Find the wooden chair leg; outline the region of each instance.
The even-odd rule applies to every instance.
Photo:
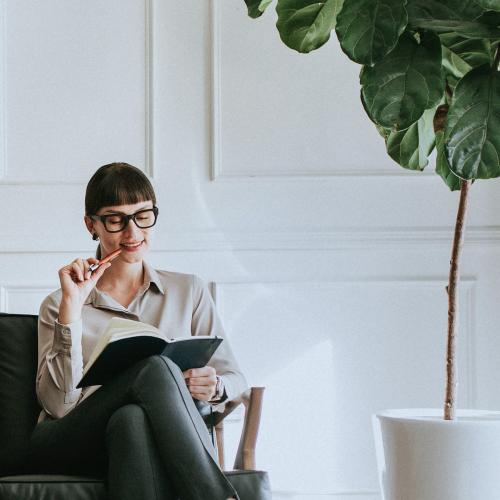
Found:
[[[215,426],[215,435],[219,467],[225,471],[224,450],[224,432],[223,419],[242,403],[245,407],[245,412],[244,421],[239,443],[238,449],[233,466],[235,470],[255,470],[256,466],[255,461],[255,450],[262,409],[264,387],[252,387],[235,400],[227,402],[224,412],[219,414],[214,413],[212,422]]]
[[[221,470],[225,471],[224,448],[224,429],[223,420],[215,426],[215,431],[217,451],[219,465]]]
[[[249,400],[243,402],[246,407],[244,423],[239,445],[234,465],[234,469],[247,470],[255,470],[255,451],[257,438],[261,415],[264,387],[251,387]]]

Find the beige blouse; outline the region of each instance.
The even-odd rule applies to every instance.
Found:
[[[50,418],[61,418],[101,386],[92,386],[81,389],[74,388],[82,376],[83,368],[109,320],[114,316],[126,318],[151,324],[164,332],[166,338],[185,337],[192,335],[214,335],[225,337],[223,328],[207,285],[196,275],[156,270],[144,261],[144,282],[127,309],[107,294],[94,287],[83,305],[81,320],[67,325],[59,324],[57,320],[62,293],[60,288],[48,295],[41,304],[38,322],[38,367],[36,381],[36,391],[39,403],[43,408],[37,422]],[[247,383],[233,355],[228,339],[224,339],[209,363],[222,378],[227,396],[225,402],[234,399],[247,389]],[[223,411],[223,402],[213,407],[217,411]]]

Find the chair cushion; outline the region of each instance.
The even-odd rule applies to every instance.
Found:
[[[107,500],[107,494],[104,480],[100,478],[58,475],[19,475],[21,476],[0,477],[0,500],[68,500]],[[251,470],[251,471],[236,470],[223,472],[236,489],[241,500],[271,500],[271,490],[267,472]]]
[[[37,363],[37,317],[32,315],[10,314],[0,313],[0,454],[0,476],[29,472],[23,467],[27,462],[28,443],[40,410],[37,400],[35,386]]]
[[[0,500],[94,500],[106,500],[107,496],[105,484],[101,478],[55,475],[22,475],[20,476],[0,477]]]

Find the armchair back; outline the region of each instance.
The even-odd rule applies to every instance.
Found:
[[[0,465],[0,476],[30,472],[26,468],[29,439],[41,410],[36,397],[35,383],[37,364],[37,316],[31,315],[0,313]]]

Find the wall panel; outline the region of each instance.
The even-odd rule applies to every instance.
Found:
[[[252,384],[266,386],[262,427],[266,430],[259,439],[261,465],[271,471],[274,487],[279,491],[292,491],[297,494],[337,495],[341,492],[355,494],[378,489],[371,432],[371,414],[388,407],[435,407],[441,405],[444,382],[443,366],[445,343],[446,314],[443,279],[397,280],[320,283],[245,283],[217,284],[216,299],[236,353]],[[461,370],[460,401],[467,408],[475,398],[471,388],[475,386],[474,360],[469,349],[473,342],[472,310],[475,282],[464,280],[462,284],[460,363]]]
[[[64,183],[85,182],[96,165],[125,158],[149,169],[149,128],[148,53],[150,42],[148,2],[125,1],[70,3],[59,0],[45,2],[6,2],[4,12],[4,56],[5,130],[7,163],[2,183]]]

